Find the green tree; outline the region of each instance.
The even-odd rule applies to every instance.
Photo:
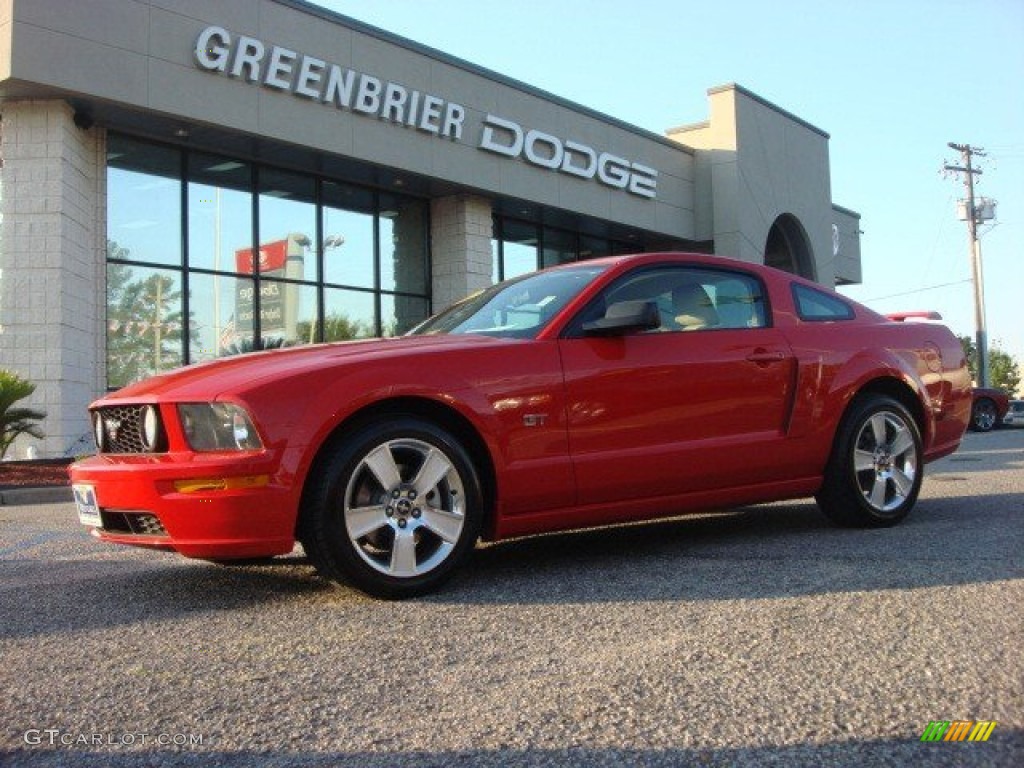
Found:
[[[989,375],[993,386],[1000,388],[1011,394],[1016,393],[1021,381],[1021,377],[1018,364],[1013,357],[998,347],[991,347],[989,354]]]
[[[170,276],[158,273],[135,279],[135,268],[122,264],[108,262],[107,279],[107,362],[108,384],[113,387],[120,387],[181,364],[183,331],[181,305],[181,293]],[[108,241],[108,258],[130,259],[130,253],[113,241]]]
[[[243,338],[231,344],[221,348],[221,356],[228,356],[251,353],[257,351],[283,348],[287,346],[283,337],[270,337],[259,341],[248,338]]]
[[[988,354],[989,367],[988,372],[991,386],[1001,389],[1011,394],[1015,393],[1021,381],[1021,377],[1018,364],[1013,357],[996,345],[991,345]],[[963,346],[972,378],[977,382],[977,349],[973,339],[968,336],[960,336],[960,341]]]
[[[344,341],[368,337],[373,335],[372,328],[357,320],[353,320],[343,313],[331,313],[324,320],[324,338],[326,342]],[[312,333],[311,323],[307,321],[297,322],[296,335],[299,340],[306,341],[315,341],[315,337]]]
[[[36,423],[46,417],[45,412],[25,407],[13,407],[16,402],[29,396],[35,391],[35,385],[10,371],[0,369],[0,460],[4,457],[10,446],[17,437],[24,434],[40,439],[45,437]]]

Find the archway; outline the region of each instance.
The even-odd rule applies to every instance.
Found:
[[[769,232],[765,248],[765,264],[812,280],[816,279],[814,256],[804,228],[796,217],[789,213],[778,216]]]

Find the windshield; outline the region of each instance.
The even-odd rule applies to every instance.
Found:
[[[580,266],[535,273],[494,285],[457,303],[410,331],[408,335],[453,334],[479,334],[520,338],[533,338],[567,303],[581,292],[606,267],[600,266]]]

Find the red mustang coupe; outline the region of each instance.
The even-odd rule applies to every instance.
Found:
[[[770,268],[695,254],[646,254],[580,262],[505,282],[458,303],[401,338],[310,346],[241,356],[188,367],[126,387],[90,406],[98,452],[71,469],[80,520],[104,541],[173,550],[190,557],[218,560],[264,557],[290,552],[298,539],[321,575],[384,598],[426,593],[447,577],[478,541],[676,515],[686,512],[814,495],[825,515],[842,525],[889,526],[905,517],[917,499],[924,464],[956,450],[971,413],[971,384],[961,344],[943,325],[896,323],[813,283]]]

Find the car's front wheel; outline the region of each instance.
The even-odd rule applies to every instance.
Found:
[[[981,398],[974,402],[972,407],[971,422],[971,427],[974,431],[985,432],[991,431],[996,425],[998,413],[995,403],[991,399],[985,398]]]
[[[854,400],[840,425],[825,473],[823,485],[816,497],[819,506],[830,519],[843,526],[881,527],[894,525],[906,516],[916,501],[922,480],[923,455],[919,430],[913,417],[902,404],[891,398],[879,395],[867,395]]]
[[[299,536],[309,557],[321,575],[332,581],[346,582],[374,596],[395,599],[424,594],[439,586],[473,547],[479,535],[482,513],[482,497],[477,472],[465,449],[453,435],[433,424],[411,416],[373,422],[329,447],[314,471],[304,502]]]

